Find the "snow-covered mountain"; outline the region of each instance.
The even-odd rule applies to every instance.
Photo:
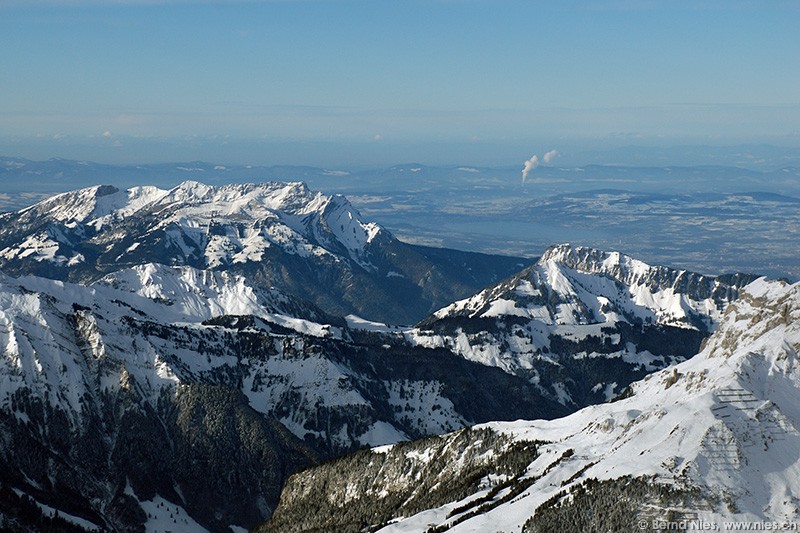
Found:
[[[436,320],[459,316],[478,317],[517,316],[536,319],[552,325],[577,325],[601,323],[622,318],[629,322],[655,323],[683,327],[707,327],[719,317],[725,304],[736,297],[736,287],[731,285],[741,280],[730,277],[717,278],[662,266],[652,266],[618,252],[608,252],[586,247],[561,244],[549,248],[536,263],[508,280],[484,290],[472,297],[452,304],[434,313]]]
[[[147,225],[140,230],[146,235],[162,231],[166,234],[165,248],[173,248],[175,264],[202,258],[208,267],[261,259],[265,248],[277,245],[299,255],[328,255],[336,253],[368,266],[365,247],[380,235],[381,229],[377,224],[362,222],[358,214],[345,198],[310,192],[303,183],[269,183],[258,185],[233,185],[213,187],[187,180],[170,191],[148,186],[122,190],[107,186],[97,186],[57,195],[6,218],[13,218],[24,234],[42,228],[37,238],[26,239],[20,247],[3,250],[3,257],[10,260],[23,256],[57,263],[80,263],[87,259],[70,253],[69,246],[90,239],[100,254],[118,250],[115,261],[124,264],[134,256],[124,240],[134,241],[142,235],[121,232],[127,219],[146,219]],[[64,225],[63,235],[58,235],[52,224]]]
[[[492,423],[429,440],[375,448],[292,476],[282,494],[280,504],[266,530],[296,531],[318,529],[342,531],[378,530],[388,532],[431,531],[615,531],[691,529],[691,524],[724,531],[726,522],[769,525],[795,522],[800,514],[800,365],[800,285],[759,279],[746,286],[737,300],[726,307],[716,331],[696,357],[635,382],[624,399],[585,408],[563,419]]]
[[[182,265],[243,273],[262,286],[274,286],[341,316],[352,312],[373,319],[396,323],[414,322],[436,308],[517,270],[517,259],[453,251],[449,253],[403,244],[375,223],[364,221],[346,198],[311,191],[302,183],[275,183],[211,186],[189,180],[169,190],[144,185],[123,191],[111,186],[97,186],[57,195],[25,209],[0,216],[0,270],[10,275],[32,275],[88,283],[119,269],[147,263]]]
[[[227,531],[253,527],[273,513],[282,484],[293,472],[366,446],[395,445],[342,458],[349,471],[342,494],[327,470],[314,470],[305,486],[289,485],[288,510],[272,523],[316,523],[295,513],[333,514],[343,501],[361,502],[342,514],[360,528],[432,509],[433,524],[442,524],[441,505],[459,519],[516,501],[534,481],[574,464],[576,480],[591,466],[575,460],[630,436],[617,428],[642,423],[641,431],[653,431],[637,413],[627,418],[605,405],[613,424],[581,452],[565,428],[588,424],[580,414],[561,423],[497,422],[524,419],[551,419],[621,395],[641,412],[683,400],[674,394],[682,374],[661,374],[627,389],[631,382],[694,355],[707,342],[701,360],[713,360],[721,349],[757,340],[731,337],[730,314],[752,312],[750,336],[758,336],[760,320],[779,308],[790,326],[797,289],[763,281],[749,285],[743,301],[736,300],[752,275],[714,277],[648,265],[618,253],[564,245],[553,247],[535,264],[514,275],[520,260],[403,244],[378,225],[363,220],[345,198],[310,191],[303,183],[211,186],[186,181],[173,189],[92,187],[57,196],[0,218],[0,498],[0,528],[36,529],[80,527],[119,530],[163,529]],[[358,490],[380,502],[370,519],[359,515],[367,506]],[[366,319],[400,324],[440,309],[414,327],[389,326]],[[492,424],[423,441],[405,442],[488,422]],[[741,407],[753,402],[741,386],[731,396]],[[338,519],[315,527],[339,531]],[[665,393],[651,383],[673,381]],[[401,526],[415,531],[421,523],[413,519]],[[656,407],[643,407],[651,395]]]
[[[472,296],[440,309],[406,335],[409,340],[420,345],[445,347],[470,360],[497,367],[540,384],[544,392],[565,405],[579,407],[608,400],[623,391],[628,384],[648,373],[692,356],[699,351],[702,340],[710,334],[727,305],[736,298],[741,287],[753,280],[755,276],[740,274],[713,277],[661,266],[651,266],[623,254],[563,244],[549,248],[537,262],[519,273]]]
[[[230,272],[147,264],[110,274],[88,286],[30,276],[14,279],[0,273],[0,472],[0,490],[18,503],[11,507],[0,506],[0,525],[42,530],[56,511],[71,523],[114,530],[166,527],[180,530],[195,527],[226,532],[230,526],[253,527],[271,514],[286,475],[317,461],[362,446],[389,443],[446,432],[478,422],[534,416],[553,417],[566,413],[563,407],[541,396],[536,388],[524,380],[439,350],[411,347],[390,336],[349,328],[346,323],[275,289],[263,289]],[[25,517],[8,510],[28,506]]]

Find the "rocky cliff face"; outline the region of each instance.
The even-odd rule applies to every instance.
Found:
[[[0,509],[0,521],[4,528],[23,530],[38,529],[36,520],[55,514],[71,523],[90,529],[125,531],[145,531],[160,523],[178,530],[186,526],[200,526],[211,531],[229,531],[229,526],[252,527],[271,514],[284,480],[289,473],[316,463],[318,455],[279,423],[254,411],[243,396],[228,388],[205,384],[186,384],[160,396],[154,405],[137,394],[138,382],[123,375],[123,387],[119,392],[85,396],[79,424],[69,420],[70,414],[21,389],[11,398],[12,414],[4,410],[0,423],[4,437],[0,458],[4,467],[0,485],[34,502],[41,515],[23,517],[7,508]],[[175,510],[165,514],[164,504]]]

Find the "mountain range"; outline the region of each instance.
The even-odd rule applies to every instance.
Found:
[[[184,530],[235,531],[254,528],[276,512],[267,530],[347,530],[398,522],[399,529],[417,531],[424,520],[443,528],[450,518],[485,515],[514,501],[540,477],[576,469],[567,489],[596,466],[576,461],[631,435],[616,430],[640,419],[614,410],[633,402],[630,412],[664,410],[674,398],[651,384],[680,379],[715,361],[734,361],[745,342],[797,351],[792,326],[797,287],[738,273],[716,277],[644,263],[620,253],[564,244],[551,247],[533,264],[522,259],[408,245],[360,215],[344,197],[312,192],[302,183],[211,186],[186,181],[174,188],[96,186],[63,194],[0,218],[0,344],[4,347],[0,381],[0,489],[7,504],[0,506],[0,526],[14,530],[73,528],[142,531]],[[590,426],[596,414],[614,422],[602,441],[563,429]],[[623,474],[598,478],[600,485],[630,478],[635,486],[653,472],[632,467]],[[777,314],[784,317],[787,332],[771,333]],[[753,324],[746,332],[731,316],[744,316]],[[330,463],[290,478],[294,472],[334,459]],[[530,518],[514,511],[516,528]],[[555,458],[545,474],[541,457]],[[736,354],[716,355],[723,344]],[[346,512],[336,505],[359,501]],[[550,507],[565,506],[564,495]]]
[[[276,287],[339,315],[354,313],[389,323],[411,323],[458,297],[515,272],[521,265],[521,259],[414,246],[401,242],[377,224],[365,221],[343,196],[327,196],[310,190],[303,183],[274,183],[212,187],[188,180],[169,190],[146,186],[123,190],[108,186],[97,186],[57,195],[20,211],[0,215],[0,270],[11,275],[37,275],[54,279],[90,283],[113,271],[150,262],[238,272],[264,287]]]
[[[7,478],[2,480],[41,503],[106,529],[134,529],[148,521],[141,511],[157,496],[178,505],[207,529],[224,530],[229,526],[252,527],[271,514],[285,476],[298,469],[358,447],[427,436],[494,419],[511,420],[533,414],[550,418],[568,411],[540,394],[536,387],[522,379],[439,350],[378,344],[340,319],[314,322],[328,315],[279,292],[250,287],[244,278],[221,272],[149,264],[111,274],[89,286],[31,277],[2,279],[0,328],[4,357],[0,395],[2,433],[8,438],[1,452]],[[515,396],[514,404],[503,401],[509,393]],[[67,497],[70,507],[59,505]]]
[[[575,408],[606,401],[623,392],[629,383],[651,372],[686,359],[697,353],[704,339],[713,332],[726,306],[738,297],[739,290],[757,276],[736,274],[713,277],[687,271],[649,265],[623,254],[567,245],[557,245],[548,249],[537,262],[511,277],[441,309],[419,323],[409,337],[420,346],[443,346],[467,359],[499,368],[539,384],[544,392],[565,405]]]

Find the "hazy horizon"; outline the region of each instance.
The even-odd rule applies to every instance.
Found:
[[[340,0],[124,0],[107,3],[94,0],[0,1],[0,45],[9,52],[0,58],[0,154],[37,159],[59,157],[113,163],[208,160],[225,163],[378,166],[410,161],[433,164],[516,165],[538,152],[557,149],[570,164],[587,164],[587,155],[633,145],[661,147],[769,144],[796,149],[800,144],[800,71],[788,68],[800,54],[800,38],[795,27],[800,5],[782,1],[634,2],[607,0],[592,3],[467,0],[415,0],[407,2]]]
[[[24,159],[37,162],[59,159],[82,161],[114,166],[153,165],[198,161],[229,166],[303,166],[354,171],[372,170],[405,164],[417,164],[445,167],[468,166],[517,169],[533,154],[555,150],[559,155],[553,163],[563,167],[580,167],[596,165],[643,167],[698,166],[727,166],[759,171],[770,171],[800,165],[800,148],[790,143],[688,144],[624,143],[617,141],[578,142],[566,140],[535,143],[510,142],[505,144],[474,146],[472,152],[459,157],[460,145],[446,143],[412,144],[386,144],[379,150],[366,150],[363,145],[326,142],[283,142],[255,143],[251,141],[234,141],[223,149],[205,140],[145,139],[131,138],[126,140],[130,150],[111,154],[91,144],[60,140],[58,147],[42,141],[35,142],[19,139],[0,141],[0,157]],[[364,148],[366,155],[353,155]]]

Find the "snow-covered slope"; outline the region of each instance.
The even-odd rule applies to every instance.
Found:
[[[283,520],[301,507],[308,517],[321,510],[317,523],[336,523],[335,508],[365,509],[366,516],[351,516],[338,531],[353,531],[354,518],[362,520],[361,526],[385,524],[384,532],[437,531],[552,531],[575,530],[615,531],[652,530],[667,526],[680,530],[704,522],[724,531],[725,522],[780,524],[797,520],[800,515],[800,382],[800,285],[761,279],[748,284],[737,301],[728,306],[717,329],[700,353],[690,360],[651,375],[633,385],[627,398],[610,403],[588,407],[560,420],[485,424],[472,429],[478,437],[467,441],[465,451],[490,438],[494,445],[481,453],[456,453],[452,459],[466,461],[457,470],[479,472],[480,477],[452,499],[431,497],[427,508],[404,509],[406,485],[402,480],[432,460],[430,442],[412,450],[402,447],[374,449],[371,462],[375,464],[367,479],[341,477],[335,463],[293,476],[283,492],[275,520]],[[536,445],[532,460],[521,471],[502,467],[510,461],[491,463],[493,457],[507,457],[512,443]],[[324,482],[330,496],[317,506],[308,498]],[[431,473],[415,477],[414,486],[425,486]],[[455,444],[464,432],[444,437]],[[446,477],[439,483],[457,483]]]
[[[264,290],[231,273],[149,264],[111,274],[89,286],[29,276],[17,279],[0,274],[0,484],[0,490],[13,490],[46,506],[109,529],[123,529],[147,522],[145,514],[163,499],[207,528],[251,527],[268,516],[275,505],[281,483],[288,474],[316,460],[367,445],[377,445],[446,432],[478,422],[527,416],[558,417],[565,409],[542,397],[534,386],[494,368],[482,366],[445,352],[411,347],[392,338],[348,328],[344,322],[274,290]]]
[[[230,525],[249,526],[269,515],[285,473],[315,462],[318,454],[273,419],[255,410],[235,387],[228,385],[236,358],[220,349],[232,338],[200,323],[207,310],[188,316],[186,301],[156,300],[106,286],[87,287],[38,278],[12,279],[0,274],[0,435],[0,461],[3,465],[0,486],[49,513],[56,512],[64,519],[71,516],[102,530],[131,530],[153,518],[155,504],[166,498],[181,521],[187,512],[206,528],[221,530]],[[0,506],[3,525],[18,530],[45,528],[44,518],[18,513],[16,506]],[[281,317],[276,306],[261,308],[262,321]],[[221,310],[231,303],[212,297],[207,305]],[[158,322],[159,317],[184,318],[178,323]],[[289,317],[301,330],[308,321]],[[173,271],[173,282],[189,273]],[[163,281],[171,276],[167,270],[160,273]],[[237,288],[233,282],[220,295]]]
[[[122,191],[110,186],[97,186],[61,194],[15,213],[0,214],[0,270],[13,276],[35,275],[87,284],[118,270],[149,263],[230,271],[246,275],[262,287],[277,287],[285,292],[314,303],[331,313],[342,315],[353,313],[373,319],[397,323],[416,321],[438,307],[515,271],[516,259],[452,251],[434,252],[402,243],[375,223],[365,221],[345,197],[311,191],[302,183],[272,183],[211,186],[187,180],[169,191],[146,185]]]
[[[741,274],[715,277],[659,266],[651,266],[623,254],[564,244],[552,247],[534,264],[508,279],[485,289],[471,297],[454,303],[436,312],[407,335],[410,341],[426,346],[444,346],[468,359],[491,365],[541,384],[548,393],[566,405],[582,406],[606,400],[621,392],[627,384],[649,372],[694,355],[703,339],[712,332],[725,307],[736,298],[740,288],[755,277]]]
[[[329,315],[307,302],[301,301],[274,288],[265,289],[248,281],[244,276],[225,271],[200,270],[189,267],[169,267],[157,264],[144,264],[109,274],[90,286],[96,292],[101,292],[109,300],[120,297],[119,292],[132,294],[125,299],[131,299],[130,304],[145,308],[153,319],[166,323],[182,321],[196,323],[223,315],[251,315],[263,318],[302,333],[308,333],[323,336],[320,327],[324,325],[328,335],[341,336],[341,330],[329,326],[343,326],[346,322],[340,318]]]

